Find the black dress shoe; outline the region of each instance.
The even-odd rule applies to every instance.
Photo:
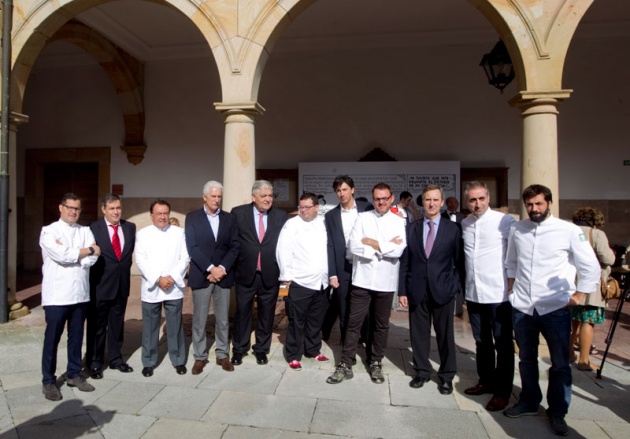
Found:
[[[465,389],[464,393],[468,395],[473,395],[492,394],[494,390],[483,384],[479,383],[474,386],[466,389]]]
[[[133,368],[131,367],[126,363],[119,363],[121,364],[114,365],[110,365],[110,369],[118,370],[119,371],[123,373],[129,373],[133,372]]]
[[[268,359],[266,354],[264,353],[256,353],[256,358],[257,364],[262,365],[264,365],[268,363]]]
[[[100,368],[94,368],[90,369],[90,377],[93,379],[102,379],[103,377],[103,373],[102,368],[98,367]]]
[[[416,388],[417,389],[422,387],[425,383],[431,381],[429,380],[431,379],[418,376],[416,376],[409,382],[409,386],[412,388]]]
[[[185,365],[177,365],[179,366],[175,366],[175,371],[176,369],[177,374],[182,375],[186,374],[187,370]]]
[[[452,381],[443,381],[438,387],[440,394],[444,395],[448,395],[452,394],[453,390],[453,388]]]
[[[142,371],[142,375],[145,377],[151,377],[153,374],[153,367],[144,367]]]
[[[244,355],[245,354],[238,353],[234,353],[230,361],[235,366],[241,365],[242,363],[242,359]]]

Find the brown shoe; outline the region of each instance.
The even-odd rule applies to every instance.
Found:
[[[505,409],[508,404],[509,400],[500,396],[496,395],[494,395],[487,404],[486,406],[486,410],[493,412],[494,411],[500,411],[504,409]]]
[[[480,395],[484,394],[493,393],[491,389],[484,385],[480,383],[472,387],[465,389],[464,393],[468,395]]]
[[[223,370],[227,371],[229,372],[234,371],[234,367],[229,358],[225,358],[221,359],[217,358],[216,360],[216,364],[221,366]]]
[[[197,375],[201,373],[208,362],[208,360],[195,360],[194,364],[192,368],[192,375]]]

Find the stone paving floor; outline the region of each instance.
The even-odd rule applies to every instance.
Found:
[[[484,407],[490,395],[471,397],[462,391],[476,382],[474,345],[466,315],[455,320],[458,368],[454,393],[446,397],[439,394],[435,374],[432,382],[417,390],[407,387],[412,374],[407,313],[392,311],[389,343],[384,362],[385,384],[373,384],[361,362],[354,368],[355,378],[334,386],[324,383],[340,356],[339,335],[334,333],[322,352],[332,359],[328,364],[304,359],[302,372],[289,369],[282,352],[286,320],[282,301],[278,303],[276,325],[269,365],[259,366],[251,354],[231,373],[225,372],[212,361],[200,375],[177,375],[166,356],[166,338],[161,339],[161,361],[152,378],[142,377],[140,355],[141,329],[138,277],[134,277],[131,297],[126,318],[125,354],[135,371],[131,375],[105,369],[103,380],[90,380],[97,390],[91,393],[83,393],[63,385],[61,389],[64,399],[59,402],[48,401],[42,396],[40,364],[44,326],[43,311],[39,303],[39,284],[23,289],[17,296],[32,309],[31,314],[17,321],[0,326],[0,439],[27,438],[173,438],[197,436],[207,438],[463,438],[553,438],[542,404],[537,417],[509,419],[498,413],[487,412]],[[600,379],[596,379],[595,373],[573,370],[574,381],[572,403],[567,418],[571,437],[598,438],[630,438],[630,305],[625,305]],[[606,323],[597,329],[594,341],[601,353],[593,357],[593,363],[600,363],[615,303],[611,303]],[[548,353],[542,339],[540,368],[541,384],[544,392],[548,366]],[[188,349],[190,344],[191,298],[187,293],[184,309]],[[62,340],[59,351],[59,374],[65,370],[66,345]],[[514,395],[520,392],[520,377],[516,371]],[[433,344],[432,359],[437,369],[437,350]],[[188,369],[192,368],[192,354],[188,352]]]

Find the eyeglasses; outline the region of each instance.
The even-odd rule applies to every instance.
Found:
[[[372,199],[376,202],[387,202],[391,197],[391,195],[387,197],[375,198]]]
[[[310,205],[312,206],[297,206],[297,210],[299,211],[308,210],[316,206],[314,205]]]
[[[74,207],[63,204],[61,205],[67,209],[72,212],[79,213],[81,212],[81,208]]]

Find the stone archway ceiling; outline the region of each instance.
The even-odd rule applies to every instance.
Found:
[[[121,148],[127,153],[129,162],[135,165],[142,161],[146,147],[144,143],[145,118],[144,105],[144,64],[119,47],[95,30],[75,20],[71,20],[65,24],[50,38],[49,42],[62,41],[71,43],[81,48],[97,61],[115,88],[122,109],[125,128],[125,142]]]

